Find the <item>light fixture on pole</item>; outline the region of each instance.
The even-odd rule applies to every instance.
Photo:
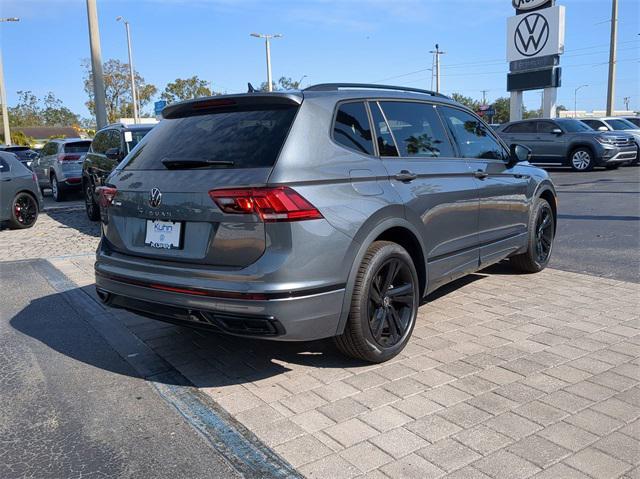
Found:
[[[267,75],[267,91],[271,92],[273,91],[272,84],[271,64],[270,45],[270,40],[273,38],[280,38],[284,35],[280,34],[269,34],[251,33],[250,36],[258,38],[264,38],[265,40],[266,53]]]
[[[577,92],[581,89],[585,87],[586,87],[590,86],[586,84],[584,85],[578,86],[574,91],[574,118],[578,117],[577,116]]]
[[[116,21],[122,21],[125,26],[127,38],[128,53],[130,74],[131,90],[133,109],[133,115],[134,123],[138,123],[138,114],[137,95],[135,81],[135,72],[133,64],[132,56],[132,52],[130,30],[130,25],[128,21],[121,16],[116,17]]]
[[[7,102],[7,98],[4,80],[3,64],[2,59],[2,54],[0,49],[0,98],[3,121],[4,143],[7,145],[11,145],[11,140],[9,123],[8,114]],[[14,17],[7,18],[0,18],[0,22],[18,22],[20,18]]]

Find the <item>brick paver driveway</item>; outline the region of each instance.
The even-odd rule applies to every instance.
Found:
[[[412,340],[401,356],[386,364],[370,365],[346,359],[337,353],[328,341],[296,344],[248,340],[210,334],[157,322],[116,310],[108,310],[155,351],[306,476],[322,478],[426,478],[446,476],[452,478],[569,478],[640,477],[640,286],[636,284],[550,269],[536,275],[511,275],[507,267],[499,266],[461,280],[431,296],[421,309]],[[32,233],[0,231],[0,260],[45,256],[80,287],[93,284],[93,250],[97,241],[97,226],[84,223],[83,211],[74,214],[58,212],[42,218]]]

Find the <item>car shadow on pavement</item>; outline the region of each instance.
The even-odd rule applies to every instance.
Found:
[[[127,367],[124,361],[115,362],[99,350],[86,348],[84,338],[62,333],[69,319],[56,314],[54,305],[62,298],[73,304],[80,297],[90,301],[87,295],[94,297],[93,285],[35,299],[9,321],[12,327],[68,357],[107,371],[168,384],[186,385],[181,375],[165,374],[175,368],[196,387],[216,388],[241,384],[277,381],[277,377],[313,369],[318,376],[340,374],[340,368],[358,369],[371,367],[371,363],[346,357],[339,352],[330,339],[305,342],[284,342],[238,337],[158,321],[108,307],[103,313],[95,314],[96,304],[73,320],[82,320],[95,327],[90,330],[100,337],[98,330],[114,326],[125,332],[114,334],[117,340],[129,344],[138,340],[144,343],[147,353],[123,354],[117,345],[105,343],[105,350],[114,347],[126,361],[135,366],[146,356],[159,357],[165,368],[142,367],[148,373],[140,373],[140,368]],[[484,272],[470,275],[450,283],[428,296],[424,302],[433,301],[487,276]],[[491,274],[503,274],[509,269],[499,265],[491,268]],[[82,305],[76,305],[74,311],[82,311]],[[43,311],[52,312],[45,315]]]
[[[74,207],[66,208],[60,207],[62,208],[49,209],[45,212],[52,220],[60,224],[59,228],[72,228],[85,235],[100,238],[100,223],[90,221],[87,217],[84,208]]]

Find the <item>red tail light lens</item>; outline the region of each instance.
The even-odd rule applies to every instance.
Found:
[[[223,212],[231,214],[257,214],[264,222],[281,222],[306,220],[323,218],[321,214],[316,208],[293,189],[284,187],[262,188],[232,189],[213,190],[208,193]]]
[[[59,154],[58,156],[58,160],[59,162],[68,161],[76,161],[80,159],[80,155],[78,154]]]
[[[111,205],[117,193],[117,189],[113,187],[108,187],[104,186],[98,188],[99,198],[99,203],[101,207],[107,207]]]

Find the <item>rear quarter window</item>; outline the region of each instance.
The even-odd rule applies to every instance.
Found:
[[[127,158],[122,168],[126,170],[167,170],[162,160],[198,160],[216,162],[229,162],[233,168],[250,168],[273,167],[287,136],[297,110],[297,106],[271,107],[267,109],[247,109],[203,114],[163,120],[149,132]]]
[[[333,131],[333,137],[336,142],[345,147],[359,152],[365,154],[370,155],[374,154],[371,128],[364,102],[351,102],[341,104],[337,111]]]

